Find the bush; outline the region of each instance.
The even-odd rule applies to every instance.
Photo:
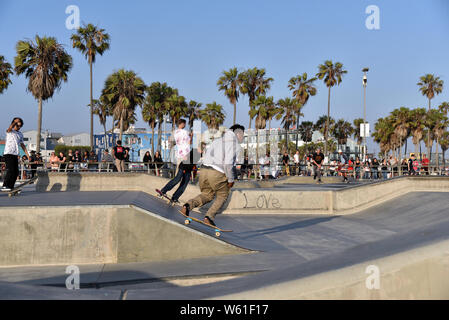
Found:
[[[55,147],[55,153],[58,157],[60,152],[63,152],[64,155],[67,156],[69,150],[72,150],[73,154],[74,154],[76,150],[79,150],[81,155],[84,154],[85,151],[88,151],[90,154],[91,149],[90,146],[70,146],[62,145],[58,145],[56,146]]]

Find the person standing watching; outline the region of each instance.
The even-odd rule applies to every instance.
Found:
[[[6,164],[6,173],[5,178],[3,184],[2,191],[8,192],[14,189],[15,183],[18,177],[19,173],[19,165],[18,161],[19,155],[19,147],[21,147],[27,156],[28,160],[30,160],[30,156],[23,141],[23,135],[20,131],[23,125],[23,120],[17,117],[12,120],[10,125],[6,131],[6,141],[4,153],[4,160]]]
[[[240,142],[242,143],[244,136],[244,127],[236,123],[220,138],[213,141],[207,150],[203,161],[203,165],[199,174],[199,185],[201,194],[185,203],[180,212],[188,216],[190,211],[197,207],[201,207],[215,199],[215,200],[208,210],[204,219],[204,223],[215,226],[214,220],[218,211],[226,201],[229,195],[230,191],[234,184],[234,175],[236,168],[237,158],[241,150]]]
[[[289,176],[290,176],[289,163],[289,156],[287,151],[285,151],[283,156],[282,159],[283,164],[285,168],[286,175]]]
[[[314,170],[314,181],[318,176],[318,180],[317,183],[321,183],[321,169],[322,163],[324,159],[324,154],[322,153],[320,148],[317,148],[316,152],[312,154],[312,162]]]
[[[300,167],[300,158],[299,151],[297,150],[294,156],[295,170],[295,175],[300,175],[301,168]]]
[[[117,169],[118,172],[124,172],[125,170],[125,163],[126,153],[127,153],[125,149],[122,145],[122,141],[121,140],[117,140],[117,144],[113,149],[113,156],[115,161],[115,165]]]

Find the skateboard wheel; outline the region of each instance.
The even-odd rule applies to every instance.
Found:
[[[188,219],[186,219],[184,223],[187,225],[190,224],[190,220]]]
[[[221,233],[218,231],[216,231],[215,234],[217,237],[220,237]]]

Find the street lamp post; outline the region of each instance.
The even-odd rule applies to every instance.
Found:
[[[362,69],[363,74],[364,73],[362,82],[364,90],[364,110],[363,129],[363,161],[365,158],[367,153],[366,146],[366,133],[367,135],[366,128],[366,94],[367,78],[366,74],[369,70],[369,68],[366,68]]]

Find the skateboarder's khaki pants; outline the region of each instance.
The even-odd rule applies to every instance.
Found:
[[[201,192],[201,194],[187,202],[191,209],[197,207],[201,207],[206,204],[210,202],[215,198],[215,200],[209,209],[206,214],[210,219],[214,220],[216,215],[218,211],[226,201],[230,191],[228,184],[227,178],[225,174],[213,169],[202,168],[199,174],[199,185]]]

